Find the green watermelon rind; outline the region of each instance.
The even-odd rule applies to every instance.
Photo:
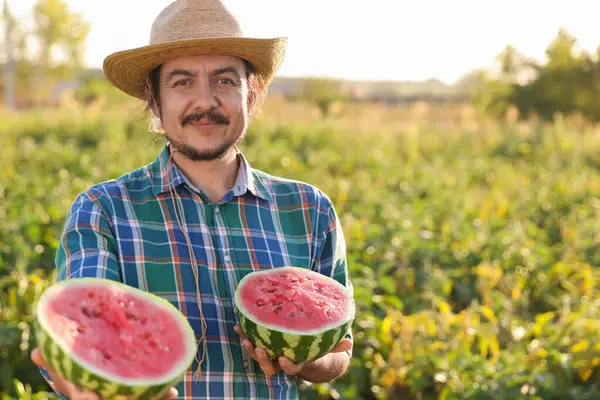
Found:
[[[148,399],[159,398],[183,379],[188,368],[192,365],[197,349],[195,334],[188,321],[179,310],[166,300],[152,294],[115,281],[99,278],[74,278],[57,283],[49,287],[42,295],[36,306],[36,318],[34,322],[35,334],[37,345],[48,363],[59,375],[81,388],[88,389],[99,394],[102,399],[114,399],[124,395],[129,399]],[[71,353],[62,340],[51,332],[44,317],[44,307],[49,300],[62,289],[70,288],[78,285],[86,287],[93,285],[99,285],[105,287],[115,287],[137,296],[143,301],[149,301],[166,310],[180,322],[180,328],[189,342],[183,347],[189,350],[165,377],[159,380],[154,379],[150,380],[134,379],[130,378],[122,379],[102,371]]]
[[[281,356],[285,356],[294,362],[311,361],[319,358],[333,349],[345,336],[349,332],[355,316],[355,304],[351,287],[345,287],[333,279],[324,275],[307,269],[296,267],[280,267],[267,270],[256,271],[246,275],[239,283],[234,296],[235,311],[241,328],[245,335],[255,347],[263,347],[272,359],[277,359]],[[307,331],[291,330],[258,321],[243,306],[240,295],[243,286],[252,278],[259,274],[267,274],[286,270],[295,271],[301,269],[304,273],[308,272],[329,284],[339,285],[343,290],[350,304],[349,311],[345,318],[324,328]]]

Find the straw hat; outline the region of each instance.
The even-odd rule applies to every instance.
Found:
[[[236,19],[219,0],[177,0],[165,8],[158,16],[152,26],[149,45],[138,48],[117,52],[108,56],[104,61],[104,71],[107,78],[119,89],[137,98],[145,99],[144,84],[151,71],[160,64],[175,57],[199,54],[219,54],[236,56],[247,60],[253,65],[260,83],[265,86],[270,83],[283,61],[288,38],[250,38],[244,36]]]

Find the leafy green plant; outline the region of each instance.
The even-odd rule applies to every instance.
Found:
[[[412,124],[404,132],[386,124],[349,131],[347,120],[276,123],[267,114],[253,124],[241,147],[255,168],[317,185],[331,197],[340,216],[347,242],[350,273],[357,301],[357,318],[354,326],[355,346],[349,373],[327,385],[302,384],[302,398],[419,399],[593,399],[600,389],[600,303],[600,172],[598,131],[556,119],[552,125],[480,124],[478,129],[457,127],[447,132]],[[53,280],[53,258],[69,205],[80,191],[97,182],[114,177],[152,161],[162,143],[148,132],[141,108],[127,107],[74,115],[55,111],[3,117],[0,138],[0,175],[0,354],[0,398],[45,398],[50,390],[30,360],[32,304]]]

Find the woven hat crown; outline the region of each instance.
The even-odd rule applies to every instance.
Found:
[[[150,36],[151,45],[181,40],[200,39],[220,37],[242,37],[243,33],[238,21],[226,7],[218,0],[180,0],[172,3],[159,14],[152,25]]]

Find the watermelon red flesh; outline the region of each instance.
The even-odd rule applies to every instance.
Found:
[[[351,285],[346,287],[329,277],[307,269],[295,267],[279,267],[271,269],[258,271],[248,274],[240,281],[235,293],[235,308],[240,326],[248,338],[255,346],[264,348],[272,359],[283,355],[295,362],[316,359],[333,349],[351,329],[355,314],[353,292]]]
[[[140,378],[150,380],[164,376],[165,371],[170,371],[181,361],[182,355],[186,354],[185,344],[187,340],[179,329],[172,329],[179,323],[170,313],[144,301],[138,301],[134,295],[121,291],[115,291],[108,287],[92,286],[85,290],[66,290],[58,294],[48,302],[45,312],[49,326],[82,361],[90,363],[98,370],[123,379]]]
[[[281,271],[274,271],[267,275],[258,275],[251,277],[242,288],[240,295],[247,312],[251,314],[257,322],[264,323],[287,330],[307,331],[320,330],[344,318],[348,315],[350,303],[348,301],[341,285],[337,285],[315,278],[308,270],[298,269],[293,270],[281,269]]]

